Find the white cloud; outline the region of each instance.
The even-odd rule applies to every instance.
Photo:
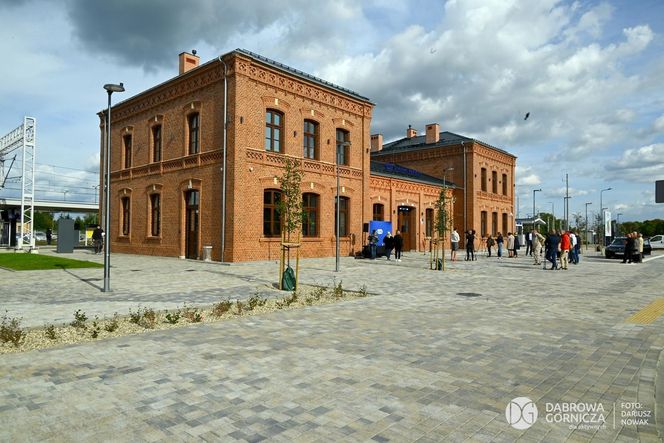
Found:
[[[610,161],[605,168],[610,178],[616,180],[631,181],[649,183],[660,179],[664,179],[664,143],[657,143],[638,148],[626,150],[620,159]]]

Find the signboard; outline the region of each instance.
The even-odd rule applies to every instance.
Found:
[[[611,226],[612,228],[611,219],[611,212],[609,211],[604,211],[604,215],[605,237],[611,237],[612,235],[612,231]]]
[[[664,180],[657,180],[655,183],[656,190],[655,191],[655,202],[658,203],[664,203]]]
[[[384,246],[384,238],[388,231],[393,235],[392,228],[392,223],[383,221],[369,221],[369,233],[372,234],[375,230],[376,232],[375,234],[378,238],[377,246]]]

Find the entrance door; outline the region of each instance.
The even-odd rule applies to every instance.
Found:
[[[416,245],[415,235],[416,231],[416,225],[414,220],[415,212],[414,208],[407,206],[398,206],[398,224],[397,229],[400,230],[403,238],[403,250],[408,251],[414,248]]]
[[[198,239],[199,235],[199,192],[196,190],[192,190],[185,193],[186,205],[186,225],[185,244],[186,258],[193,259],[198,259],[199,255]]]

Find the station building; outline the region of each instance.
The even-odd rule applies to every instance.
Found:
[[[271,259],[279,257],[281,228],[277,205],[281,197],[280,181],[287,158],[296,159],[303,174],[302,187],[304,221],[301,232],[301,255],[305,257],[335,256],[335,243],[337,176],[340,182],[339,206],[341,255],[355,255],[366,240],[366,224],[371,220],[392,221],[394,228],[403,231],[406,250],[424,250],[433,228],[433,207],[441,190],[452,186],[433,174],[386,159],[372,162],[370,124],[374,103],[359,94],[248,51],[239,49],[201,65],[195,51],[179,55],[179,75],[113,106],[111,114],[111,225],[108,237],[115,252],[201,259],[204,247],[211,247],[212,260],[232,262]],[[106,112],[99,112],[102,160],[104,156]]]

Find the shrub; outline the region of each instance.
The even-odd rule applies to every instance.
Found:
[[[244,304],[242,301],[238,300],[236,300],[236,315],[242,315],[244,306]]]
[[[98,318],[96,315],[95,318],[92,323],[91,337],[96,339],[99,335],[99,333],[101,329],[98,323]]]
[[[117,311],[111,320],[104,326],[104,330],[111,333],[117,330],[119,326],[118,317]]]
[[[165,315],[166,321],[170,324],[176,324],[180,321],[181,314],[179,309],[172,313],[168,311]]]
[[[203,320],[203,316],[201,312],[199,312],[199,310],[195,308],[187,308],[185,307],[183,312],[182,315],[188,320],[193,323],[197,323],[202,321]]]
[[[333,292],[334,297],[337,298],[342,298],[344,295],[344,293],[342,285],[342,281],[341,281],[337,284],[339,285],[334,285]]]
[[[317,301],[325,297],[326,292],[326,288],[322,287],[317,287],[312,291],[311,295],[313,299]]]
[[[228,312],[229,312],[232,306],[232,302],[228,299],[227,299],[213,305],[212,310],[212,315],[219,317]]]
[[[368,295],[367,289],[366,285],[362,285],[358,292],[358,297],[367,297]]]
[[[263,306],[266,304],[267,300],[268,299],[264,298],[257,294],[255,294],[255,295],[249,298],[247,302],[248,310],[253,310],[257,307]]]
[[[151,329],[155,327],[157,318],[156,312],[151,308],[144,308],[141,314],[141,319],[139,324],[145,328]]]
[[[0,341],[7,343],[8,342],[12,343],[17,348],[25,337],[26,333],[20,326],[21,319],[15,318],[9,318],[6,313],[2,318],[2,322],[0,325]]]
[[[135,313],[130,309],[129,310],[129,320],[130,322],[138,325],[140,324],[141,316],[141,310],[140,305],[138,309]]]
[[[86,322],[88,318],[87,318],[86,314],[79,309],[74,314],[74,321],[71,322],[70,325],[78,329],[87,329],[87,325],[84,323]]]
[[[44,332],[46,337],[50,339],[51,340],[56,340],[57,338],[55,327],[53,324],[51,324],[46,326]]]

